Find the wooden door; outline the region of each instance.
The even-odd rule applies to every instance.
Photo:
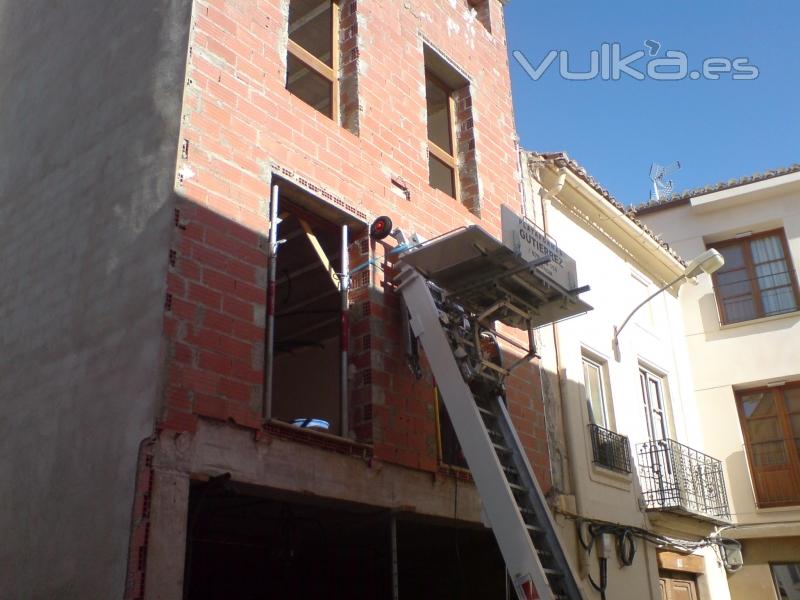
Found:
[[[660,580],[660,585],[662,600],[698,600],[698,593],[696,583],[694,578],[687,574],[671,574],[667,575],[662,573]]]

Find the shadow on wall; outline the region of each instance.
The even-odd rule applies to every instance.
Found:
[[[559,385],[559,377],[552,370],[542,370],[542,386],[545,403],[549,451],[553,458],[552,465],[554,480],[560,480],[560,486],[554,486],[554,492],[576,494],[576,486],[597,485],[598,479],[592,472],[593,465],[602,478],[604,473],[617,483],[606,489],[626,490],[632,499],[634,507],[638,507],[637,500],[642,498],[644,489],[638,466],[637,449],[631,439],[618,431],[617,426],[611,425],[593,430],[589,415],[589,409],[584,382],[568,378],[562,374],[563,383]],[[588,487],[582,491],[585,496],[584,502],[597,502],[600,498],[587,493]],[[572,445],[578,449],[579,455],[573,455],[567,441],[572,436]],[[616,412],[633,409],[635,407],[616,405]],[[630,483],[622,483],[618,477],[626,475],[626,467]],[[603,484],[607,486],[610,482],[604,480]],[[581,483],[573,481],[577,477]],[[609,414],[612,424],[614,419]]]
[[[698,304],[700,311],[703,330],[706,334],[706,338],[716,335],[720,333],[720,320],[715,295],[709,292],[698,299]]]
[[[755,498],[745,451],[741,450],[730,454],[725,458],[725,466],[728,476],[727,480],[730,496],[729,501],[731,513],[741,518],[746,518],[747,512],[755,512]],[[738,435],[738,432],[732,432],[733,435]],[[746,507],[749,507],[747,511],[742,510]]]
[[[174,172],[191,4],[190,0],[143,2],[92,0],[76,3],[30,0],[0,3],[0,230],[3,241],[0,351],[0,456],[9,457],[0,468],[3,543],[0,553],[0,578],[5,598],[121,598],[125,585],[137,452],[141,440],[152,433],[160,366],[160,340],[173,196]]]

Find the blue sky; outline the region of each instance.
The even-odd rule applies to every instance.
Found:
[[[644,40],[656,40],[662,45],[655,58],[664,57],[665,50],[680,50],[688,55],[689,71],[702,67],[703,60],[711,57],[746,58],[760,70],[758,79],[738,82],[723,74],[719,80],[639,81],[623,76],[622,81],[568,81],[559,76],[557,59],[537,82],[530,78],[516,60],[510,59],[517,127],[524,148],[541,151],[566,150],[622,202],[629,204],[648,200],[650,163],[668,164],[679,159],[683,168],[672,176],[677,191],[800,162],[800,2],[785,0],[761,1],[731,0],[723,4],[706,1],[677,1],[662,3],[622,0],[615,2],[544,2],[540,0],[512,0],[506,10],[509,51],[521,50],[533,67],[539,66],[550,50],[567,50],[572,71],[588,70],[591,50],[599,50],[602,43],[620,42],[622,56],[645,49]],[[643,71],[647,58],[635,62]]]

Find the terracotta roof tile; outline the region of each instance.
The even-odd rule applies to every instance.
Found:
[[[609,203],[620,211],[627,218],[654,240],[671,256],[684,265],[687,264],[669,244],[637,218],[634,209],[625,206],[620,202],[593,177],[589,174],[587,170],[564,152],[552,152],[542,153],[528,152],[530,158],[534,161],[540,161],[549,162],[559,168],[567,168],[585,182]]]
[[[682,191],[667,198],[645,202],[631,207],[634,213],[643,214],[664,208],[688,203],[692,198],[703,195],[725,190],[790,174],[800,172],[800,164],[795,163],[789,166],[776,169],[739,178]]]

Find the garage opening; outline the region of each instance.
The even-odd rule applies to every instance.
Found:
[[[394,515],[387,509],[238,484],[223,477],[192,484],[188,517],[184,589],[184,600],[305,600],[315,598],[358,600],[502,600],[507,598],[505,567],[491,532],[483,527],[424,519],[414,515]],[[392,535],[392,518],[396,522],[394,539]]]
[[[417,520],[408,517],[398,520],[397,535],[399,582],[399,598],[425,600],[503,600],[510,597],[506,582],[505,566],[491,530],[478,526],[472,527],[462,524]]]
[[[348,250],[368,234],[365,223],[287,182],[278,180],[278,247],[275,271],[274,321],[271,376],[268,362],[267,386],[271,386],[267,417],[306,428],[345,436],[349,433],[346,419],[348,404],[346,353],[348,341],[347,296],[349,289],[344,289],[341,275],[343,268],[350,268],[349,261],[343,262],[343,243]]]
[[[184,600],[306,600],[312,598],[367,600],[391,597],[390,533],[387,510],[364,506],[305,499],[301,503],[296,496],[276,491],[250,488],[225,482],[212,481],[191,486],[184,589]]]

